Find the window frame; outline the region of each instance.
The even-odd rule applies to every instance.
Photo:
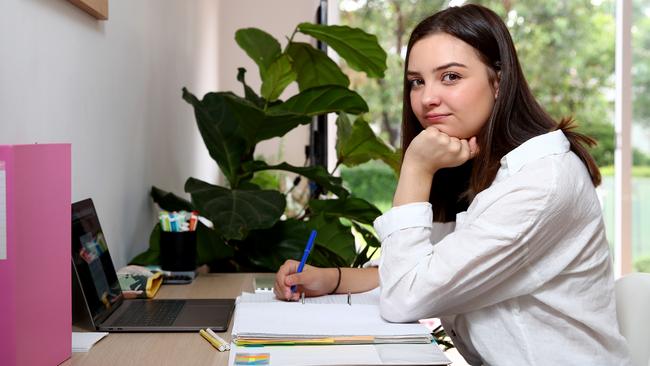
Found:
[[[632,121],[632,79],[631,75],[632,65],[632,0],[617,0],[616,5],[616,36],[615,47],[616,51],[615,68],[616,87],[615,92],[615,134],[616,138],[614,171],[615,187],[614,199],[615,203],[615,211],[614,218],[615,222],[614,243],[615,277],[618,278],[633,271],[632,264],[632,143],[631,139]]]

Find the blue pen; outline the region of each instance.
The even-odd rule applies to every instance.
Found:
[[[316,229],[312,230],[301,260],[296,273],[300,273],[303,269],[307,259],[313,246],[314,241],[317,234]],[[292,284],[291,289],[292,293],[296,293],[297,286]]]

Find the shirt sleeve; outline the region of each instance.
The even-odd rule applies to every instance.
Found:
[[[383,219],[384,225],[375,225],[380,241],[393,231],[397,230],[401,227],[425,230],[429,232],[430,238],[429,242],[434,245],[447,235],[454,231],[455,222],[432,222],[432,217],[431,204],[427,202],[417,202],[396,207],[391,209],[390,219]],[[381,257],[371,260],[363,264],[363,268],[372,267],[378,267],[381,262]],[[409,218],[415,218],[415,221],[410,220]]]
[[[455,231],[445,236],[434,246],[431,240],[431,208],[424,203],[400,206],[390,210],[375,221],[375,227],[382,242],[382,254],[379,270],[381,290],[380,303],[382,316],[389,321],[403,322],[468,312],[530,292],[544,282],[527,263],[544,252],[544,242],[539,234],[549,232],[545,226],[545,217],[555,214],[557,197],[553,196],[554,189],[547,179],[540,179],[537,183],[526,186],[527,182],[514,182],[477,197],[468,210],[463,223],[457,223]],[[545,237],[551,243],[554,239],[551,233]],[[531,251],[531,243],[535,244]]]

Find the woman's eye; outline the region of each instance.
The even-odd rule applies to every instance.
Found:
[[[408,83],[409,83],[410,88],[414,88],[420,86],[424,84],[424,81],[421,79],[410,79]]]
[[[442,81],[445,83],[452,83],[456,82],[461,79],[461,76],[457,74],[453,73],[447,73],[442,76]]]

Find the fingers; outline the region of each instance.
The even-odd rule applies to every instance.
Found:
[[[274,289],[274,292],[277,298],[283,300],[291,300],[295,294],[291,293],[291,283],[287,284],[287,277],[291,275],[296,272],[299,264],[299,262],[292,260],[287,260],[278,270],[276,274]]]
[[[454,154],[459,154],[464,156],[467,151],[469,155],[464,161],[474,158],[481,151],[478,145],[476,135],[468,139],[461,139],[446,134],[435,127],[430,126],[422,132],[429,134],[439,145],[446,146],[448,152]]]
[[[461,158],[464,162],[472,158],[471,151],[471,149],[467,140],[463,139],[464,140],[460,140],[459,145],[460,143],[460,152]]]
[[[420,134],[428,135],[428,138],[432,139],[438,143],[438,144],[445,145],[449,144],[451,137],[433,126],[430,126],[423,130]]]
[[[463,144],[466,140],[461,140],[455,137],[450,137],[449,140],[448,149],[450,153],[455,154],[461,154],[465,149],[465,145]]]
[[[468,143],[469,145],[470,154],[470,158],[473,158],[477,156],[480,151],[480,147],[478,145],[476,136],[470,138]]]
[[[303,285],[304,281],[304,273],[295,273],[285,277],[285,284],[286,286],[284,295],[288,300],[292,300],[296,301],[300,298],[300,293],[304,291]],[[291,289],[294,285],[296,287],[296,291],[292,293]]]

